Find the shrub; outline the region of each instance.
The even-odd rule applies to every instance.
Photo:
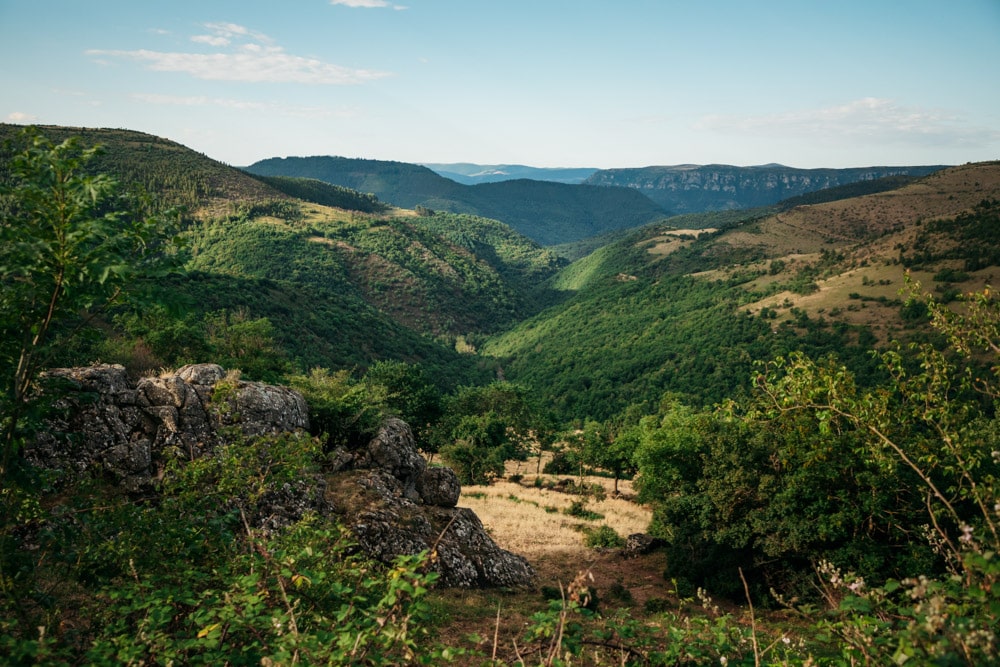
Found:
[[[47,559],[35,558],[34,545],[11,542],[6,531],[0,565],[5,576],[0,594],[0,652],[32,664],[352,664],[367,665],[447,662],[458,651],[436,648],[427,631],[431,613],[423,598],[437,576],[429,572],[427,554],[403,557],[387,568],[361,556],[349,533],[327,518],[308,514],[283,529],[261,519],[267,504],[316,472],[321,444],[310,438],[279,434],[250,440],[237,437],[210,456],[168,466],[159,495],[151,502],[136,501],[94,483],[64,493],[33,538]],[[5,578],[15,563],[19,565],[17,580]]]
[[[543,469],[543,474],[558,475],[575,474],[579,469],[579,459],[573,452],[565,451],[557,451],[549,461],[545,465]]]
[[[604,518],[604,515],[587,509],[587,500],[574,500],[569,507],[564,510],[567,515],[588,520],[599,520]]]
[[[944,268],[933,275],[933,280],[937,282],[952,283],[969,281],[970,276],[967,272],[951,268]]]
[[[294,376],[289,379],[291,386],[303,394],[310,408],[310,424],[314,434],[326,436],[328,450],[340,446],[351,446],[365,442],[373,436],[382,423],[387,413],[385,390],[379,386],[355,381],[347,370],[333,371],[317,367],[307,375]]]
[[[585,530],[584,541],[585,546],[592,548],[620,548],[625,546],[625,539],[618,534],[613,528],[605,524],[598,527]]]

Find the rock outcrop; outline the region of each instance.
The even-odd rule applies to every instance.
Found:
[[[287,388],[227,378],[224,369],[211,363],[183,367],[174,374],[131,382],[122,366],[106,365],[52,371],[48,376],[63,385],[50,426],[24,452],[35,465],[69,476],[98,475],[119,484],[131,492],[152,492],[169,458],[187,460],[211,454],[236,428],[249,438],[269,433],[304,432],[308,429],[308,407],[300,394]],[[399,419],[389,419],[365,447],[332,451],[324,474],[305,478],[269,492],[258,501],[254,521],[272,531],[293,522],[309,511],[335,516],[354,533],[361,549],[373,558],[389,563],[395,556],[429,550],[441,585],[462,587],[527,585],[535,574],[525,559],[497,547],[473,511],[456,507],[460,493],[459,481],[450,468],[429,467],[418,451],[411,429]]]
[[[121,365],[103,365],[50,371],[48,376],[65,386],[56,406],[58,416],[50,420],[49,427],[25,453],[35,465],[68,473],[100,474],[115,480],[132,492],[147,488],[162,472],[163,463],[168,456],[198,457],[210,451],[220,442],[226,427],[237,427],[250,436],[271,432],[289,432],[308,429],[308,407],[300,394],[286,388],[236,380],[228,381],[224,398],[217,395],[215,409],[209,409],[216,386],[225,376],[225,371],[215,363],[184,366],[173,374],[130,381]]]
[[[410,427],[400,419],[389,419],[367,446],[353,452],[342,449],[335,451],[333,468],[328,479],[327,496],[335,510],[343,514],[343,522],[351,527],[365,553],[388,563],[398,554],[430,550],[442,584],[457,587],[515,586],[528,584],[535,574],[525,558],[501,549],[489,537],[477,516],[469,509],[456,507],[460,492],[460,485],[454,472],[449,468],[428,466],[419,454]]]

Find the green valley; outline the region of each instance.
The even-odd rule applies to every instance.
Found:
[[[242,171],[167,140],[133,131],[0,125],[0,374],[5,380],[0,406],[0,652],[17,664],[528,664],[729,665],[994,664],[1000,659],[1000,452],[1000,302],[992,288],[1000,271],[1000,161],[886,174],[862,170],[847,184],[828,172],[774,176],[819,185],[783,201],[747,200],[716,208],[686,201],[673,216],[634,185],[571,184],[520,180],[460,185],[418,165],[328,157],[269,159]],[[578,548],[535,552],[539,576],[575,577],[485,591],[432,591],[450,550],[441,541],[456,519],[434,527],[419,511],[463,513],[460,484],[485,507],[521,506],[504,531],[579,535]],[[81,447],[69,419],[98,401],[68,374],[48,369],[95,364],[159,390],[164,404],[140,401],[138,389],[116,388],[113,414],[131,417],[163,451],[144,460],[147,486],[117,487],[111,469],[42,470],[24,453],[43,437],[60,456]],[[238,434],[234,396],[247,387],[269,397],[260,379],[308,415],[309,433]],[[367,502],[362,529],[394,535],[382,516],[398,504],[406,529],[430,534],[429,547],[393,561],[367,558],[341,521]],[[137,415],[155,413],[166,425],[199,401],[216,407],[223,444],[177,444]],[[173,368],[218,363],[212,393],[183,394]],[[412,433],[413,452],[403,457],[371,443],[402,439]],[[467,580],[484,582],[492,563],[479,563]],[[386,467],[344,481],[376,458]],[[618,534],[638,522],[647,524],[639,535]],[[106,422],[107,443],[122,435]]]
[[[464,185],[438,175],[428,168],[405,163],[318,156],[306,157],[272,158],[247,167],[249,172],[266,176],[306,177],[364,192],[371,192],[384,201],[403,207],[473,214],[502,221],[524,235],[544,245],[575,241],[611,231],[641,225],[664,217],[669,214],[636,190],[629,188],[569,184],[525,179]]]

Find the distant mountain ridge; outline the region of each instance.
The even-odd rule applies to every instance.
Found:
[[[800,169],[774,164],[746,167],[726,165],[685,165],[655,166],[601,170],[594,173],[584,183],[592,185],[627,187],[636,189],[664,208],[679,214],[741,209],[767,206],[792,197],[861,181],[871,181],[892,176],[920,177],[944,169],[944,165],[922,166]]]
[[[669,212],[665,211],[636,189],[519,179],[473,185],[464,185],[439,175],[427,167],[407,163],[327,156],[268,158],[249,166],[245,171],[261,176],[285,176],[316,179],[332,184],[374,194],[381,200],[405,208],[422,208],[453,213],[470,214],[502,221],[520,233],[545,246],[579,240],[616,230],[640,226],[669,216]]]
[[[421,165],[430,169],[444,177],[466,185],[511,180],[526,179],[555,182],[567,184],[580,184],[597,171],[597,168],[542,168],[523,165],[512,165],[508,164],[486,165],[471,163],[421,163]]]

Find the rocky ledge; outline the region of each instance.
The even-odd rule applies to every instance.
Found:
[[[215,392],[216,385],[226,377],[224,369],[211,363],[186,366],[171,374],[131,382],[122,366],[107,365],[55,370],[48,375],[63,384],[54,420],[24,454],[34,464],[69,476],[100,475],[134,492],[153,492],[168,458],[190,459],[211,454],[235,427],[248,437],[284,432],[305,433],[308,429],[308,408],[301,394],[287,388],[229,378],[223,392]],[[429,550],[441,585],[457,587],[520,586],[529,584],[535,575],[525,558],[498,548],[471,510],[457,507],[461,489],[452,469],[428,466],[418,450],[410,427],[403,421],[389,418],[369,444],[354,450],[340,449],[330,453],[331,463],[322,475],[302,479],[300,485],[275,490],[258,509],[255,519],[262,527],[275,528],[295,521],[308,511],[334,516],[354,533],[361,549],[372,558],[388,563],[396,556]]]

